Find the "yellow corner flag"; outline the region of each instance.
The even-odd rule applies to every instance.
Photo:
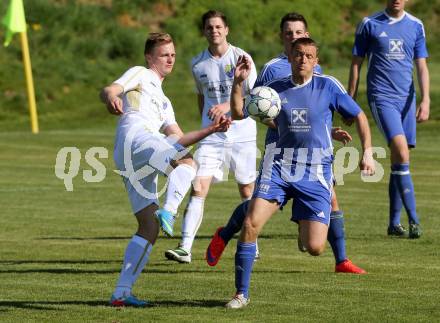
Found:
[[[38,133],[39,131],[37,110],[36,107],[35,95],[29,49],[26,30],[26,25],[24,8],[22,0],[11,0],[5,17],[3,18],[2,22],[6,27],[6,38],[3,46],[8,46],[12,39],[13,33],[20,33],[23,61],[27,87],[27,92],[29,107],[31,126],[32,133]]]
[[[11,0],[5,17],[4,17],[2,22],[7,28],[6,32],[6,36],[4,46],[8,46],[12,39],[13,33],[26,32],[26,23],[25,19],[24,8],[22,0]]]

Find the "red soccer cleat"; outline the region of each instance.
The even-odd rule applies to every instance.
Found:
[[[346,260],[340,263],[335,266],[335,272],[338,273],[343,273],[362,274],[367,274],[367,272],[361,268],[355,265],[348,259],[346,259]]]
[[[225,242],[224,241],[220,236],[219,234],[223,227],[219,227],[216,231],[206,251],[206,258],[205,258],[209,266],[215,266],[218,262],[226,246]]]

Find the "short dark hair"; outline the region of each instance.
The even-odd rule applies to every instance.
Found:
[[[225,26],[228,26],[227,18],[223,12],[215,10],[210,10],[208,11],[202,15],[202,29],[204,29],[206,21],[211,18],[215,18],[216,17],[221,18]]]
[[[308,46],[314,46],[316,49],[317,55],[319,50],[317,43],[311,38],[306,37],[300,38],[299,38],[291,42],[291,50],[292,52],[294,48],[301,45]]]
[[[280,29],[281,33],[283,31],[284,23],[289,21],[296,22],[294,21],[299,21],[303,23],[306,31],[307,31],[308,27],[307,21],[306,20],[304,16],[300,14],[295,12],[290,12],[292,13],[288,13],[282,17],[280,24]]]
[[[150,33],[146,40],[144,50],[144,55],[149,54],[151,54],[155,47],[164,44],[173,43],[173,40],[171,36],[167,33],[157,32],[159,33]]]

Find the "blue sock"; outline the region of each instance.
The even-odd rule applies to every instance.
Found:
[[[256,243],[254,242],[247,243],[238,241],[237,246],[237,250],[235,256],[235,282],[236,290],[237,294],[244,294],[244,297],[249,298],[249,289],[251,274],[253,266],[256,253]]]
[[[337,265],[347,259],[346,255],[345,246],[344,221],[343,211],[332,211],[330,215],[330,222],[328,234],[327,239],[330,243],[335,259]]]
[[[389,210],[389,226],[396,226],[400,223],[400,219],[401,211],[403,204],[399,191],[397,184],[397,177],[399,176],[391,173],[390,175],[389,188],[390,209]]]
[[[412,180],[409,169],[409,163],[405,163],[403,164],[395,164],[391,167],[393,176],[396,175],[396,181],[399,192],[401,198],[409,219],[409,223],[414,223],[418,224],[419,220],[416,211],[416,205],[415,194]]]
[[[221,230],[220,234],[219,234],[226,244],[233,238],[234,234],[240,231],[246,215],[250,201],[248,200],[247,200],[243,202],[234,210],[226,226]]]

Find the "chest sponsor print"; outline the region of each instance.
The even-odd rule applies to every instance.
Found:
[[[207,94],[209,98],[215,98],[222,97],[220,98],[229,97],[231,92],[232,86],[232,80],[223,80],[225,81],[213,82],[205,83]]]
[[[403,46],[404,46],[404,40],[402,39],[389,39],[387,58],[390,59],[396,60],[400,60],[405,59],[405,54]]]
[[[289,130],[295,132],[309,132],[311,127],[308,121],[308,108],[295,108],[291,110],[291,121],[289,126]]]

